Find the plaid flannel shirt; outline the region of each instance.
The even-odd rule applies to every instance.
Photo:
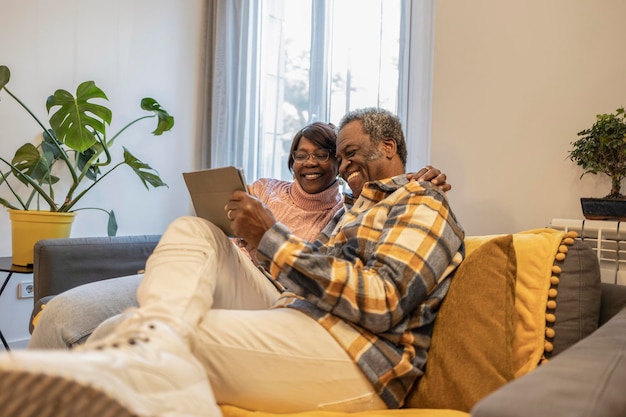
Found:
[[[366,183],[358,200],[346,195],[343,207],[313,243],[304,241],[291,234],[288,228],[278,222],[263,236],[258,248],[258,256],[272,276],[287,289],[275,306],[298,309],[316,320],[329,331],[362,370],[390,409],[400,407],[413,384],[423,375],[434,319],[448,288],[453,273],[464,257],[464,232],[449,207],[446,197],[428,183],[409,181],[405,174],[383,180]]]

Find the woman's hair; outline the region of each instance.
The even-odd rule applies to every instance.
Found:
[[[406,166],[407,158],[407,148],[400,120],[396,115],[384,109],[372,107],[354,110],[344,115],[339,124],[339,129],[342,129],[346,124],[359,119],[362,123],[363,132],[370,136],[371,140],[375,145],[387,139],[391,139],[395,141],[397,147],[397,151],[403,165]]]
[[[288,168],[292,173],[294,164],[293,153],[297,148],[302,137],[304,137],[318,146],[318,147],[329,150],[331,154],[331,158],[335,158],[336,150],[336,128],[332,123],[314,122],[304,127],[299,131],[297,132],[292,141],[291,148],[289,153]]]

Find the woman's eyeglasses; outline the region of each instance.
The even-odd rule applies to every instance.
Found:
[[[320,162],[325,162],[329,160],[330,156],[330,151],[325,149],[321,149],[316,151],[312,153],[308,153],[303,151],[296,151],[292,153],[292,157],[296,163],[303,163],[307,161],[310,157],[314,160]]]

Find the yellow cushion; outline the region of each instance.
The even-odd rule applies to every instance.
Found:
[[[536,368],[542,359],[545,347],[546,307],[550,285],[550,279],[557,254],[565,236],[565,232],[547,228],[543,228],[517,233],[513,235],[518,267],[516,289],[516,318],[515,335],[513,349],[513,362],[515,377],[521,376]]]
[[[416,408],[450,408],[467,412],[480,399],[513,379],[512,342],[514,331],[516,260],[513,236],[505,235],[481,242],[477,248],[471,242],[469,252],[453,277],[448,293],[435,321],[425,374],[407,398],[405,407]]]
[[[386,410],[364,411],[356,413],[337,412],[329,411],[312,411],[296,413],[278,414],[255,411],[251,411],[228,405],[221,405],[220,407],[224,417],[469,417],[469,414],[457,410],[433,409],[404,409]]]
[[[46,306],[46,304],[42,304],[39,311],[37,313],[32,319],[31,321],[33,328],[36,326],[40,318],[42,312]]]
[[[560,264],[567,254],[567,246],[572,244],[575,234],[549,228],[539,228],[512,234],[517,260],[517,271],[515,293],[515,333],[513,341],[513,361],[515,378],[521,376],[536,368],[542,359],[545,347],[546,313],[549,294],[555,261]],[[483,244],[503,235],[486,235],[466,237],[466,258],[475,250]]]

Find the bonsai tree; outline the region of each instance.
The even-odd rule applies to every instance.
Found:
[[[622,199],[626,198],[621,193],[621,182],[626,176],[626,117],[624,107],[617,109],[614,114],[601,114],[596,116],[597,120],[591,127],[578,133],[579,139],[572,143],[573,148],[569,153],[569,158],[583,169],[581,177],[589,173],[595,174],[603,173],[611,177],[611,192],[603,198],[616,199]]]
[[[14,210],[40,210],[44,209],[55,212],[69,212],[84,209],[102,210],[108,214],[108,236],[114,236],[117,231],[117,222],[113,211],[94,207],[76,208],[76,204],[102,180],[119,167],[126,165],[136,174],[146,188],[166,186],[154,169],[134,156],[129,150],[123,147],[123,160],[114,162],[110,149],[125,130],[144,119],[156,118],[157,124],[152,134],[159,135],[172,129],[175,119],[152,98],[142,98],[140,107],[150,113],[130,121],[116,134],[108,135],[107,128],[112,119],[112,111],[102,103],[108,96],[90,80],[78,85],[75,97],[66,90],[59,89],[47,98],[46,106],[49,116],[49,127],[43,124],[26,105],[7,88],[10,77],[10,69],[0,65],[0,88],[26,110],[42,130],[41,142],[35,145],[29,142],[21,146],[10,161],[0,157],[0,161],[9,169],[5,172],[0,168],[0,185],[6,185],[16,199],[13,203],[4,198],[0,198],[0,204]],[[71,179],[70,185],[58,190],[61,186],[57,173],[65,172]]]

